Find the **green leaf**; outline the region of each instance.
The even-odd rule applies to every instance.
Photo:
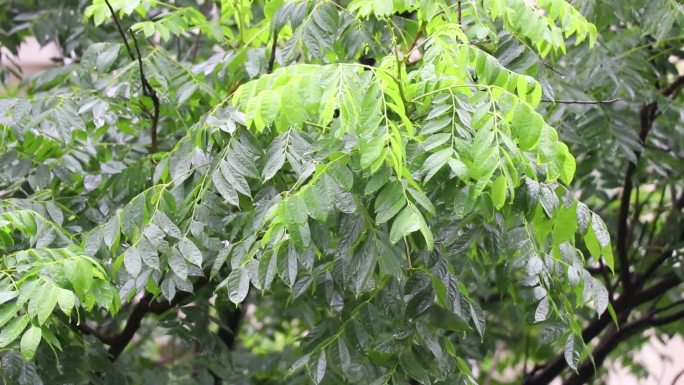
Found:
[[[396,243],[407,235],[420,229],[419,219],[414,210],[410,207],[405,207],[395,218],[390,231],[390,243]]]
[[[359,152],[361,156],[360,160],[361,168],[366,169],[375,163],[378,158],[380,157],[385,147],[386,140],[384,136],[378,136],[366,142],[362,142],[359,146]]]
[[[259,110],[261,118],[266,124],[272,123],[276,118],[280,110],[280,95],[276,92],[268,90],[263,91],[259,94],[260,106],[260,110]]]
[[[201,252],[197,247],[190,239],[186,238],[182,238],[178,245],[179,249],[184,257],[191,263],[201,268],[203,260],[203,256]]]
[[[592,229],[598,241],[600,247],[602,248],[610,245],[610,235],[604,222],[599,216],[592,212]]]
[[[24,333],[21,339],[20,344],[20,349],[21,353],[25,360],[29,361],[32,360],[35,355],[36,351],[41,340],[42,332],[40,328],[33,325],[31,328]]]
[[[579,337],[574,334],[570,334],[566,340],[564,348],[564,356],[567,363],[569,367],[576,371],[580,360],[581,353],[581,349],[583,344]]]
[[[347,166],[343,165],[338,162],[334,162],[329,169],[329,174],[344,190],[349,191],[352,189],[353,183],[353,175],[351,171]]]
[[[65,315],[70,316],[71,312],[75,305],[76,298],[73,292],[69,290],[61,288],[57,288],[57,301],[60,309]]]
[[[216,171],[211,178],[216,189],[223,197],[228,203],[234,206],[239,207],[239,198],[236,190],[227,182],[222,174]]]
[[[62,225],[64,218],[64,216],[62,210],[54,203],[50,201],[46,202],[46,208],[49,214],[53,221],[59,225]]]
[[[479,335],[484,339],[485,324],[485,320],[484,315],[481,308],[476,303],[470,303],[470,314],[472,318],[473,323]]]
[[[543,209],[546,214],[549,218],[553,218],[555,211],[559,204],[559,199],[555,192],[550,188],[546,186],[542,186],[541,191],[540,198],[540,202]]]
[[[375,212],[378,213],[388,210],[399,202],[404,202],[403,189],[401,183],[397,182],[391,182],[384,187],[380,192],[377,197],[374,204]]]
[[[144,264],[153,269],[159,271],[160,269],[160,264],[159,257],[155,248],[151,241],[147,240],[149,239],[144,237],[138,241],[138,243],[136,247]],[[146,237],[148,234],[152,235],[153,229],[156,228],[159,233],[155,236],[158,236],[158,239],[154,239],[160,247],[166,244],[163,238],[163,234],[159,228],[154,225],[151,225],[146,228]]]
[[[531,109],[525,103],[520,103],[515,107],[513,118],[511,122],[512,128],[511,130],[513,135],[518,141],[521,150],[526,151],[533,150],[537,145],[539,143],[541,131],[545,124],[542,117]]]
[[[379,210],[376,216],[376,223],[380,224],[384,223],[391,219],[403,208],[404,208],[407,202],[404,199],[403,193],[395,203],[394,201],[393,205],[384,210]]]
[[[249,185],[246,180],[244,176],[237,172],[229,163],[223,162],[220,166],[220,170],[223,176],[228,183],[238,192],[251,198],[251,193]]]
[[[577,219],[578,229],[581,234],[585,233],[588,227],[589,223],[591,219],[591,213],[587,206],[581,202],[577,202]]]
[[[338,15],[337,8],[332,5],[333,4],[324,3],[319,6],[316,9],[312,14],[313,20],[319,28],[327,32],[332,33],[337,32],[338,26]]]
[[[325,351],[322,349],[317,360],[316,359],[315,367],[312,374],[312,378],[315,384],[320,384],[324,377],[326,372],[327,362]]]
[[[0,307],[0,329],[15,316],[19,309],[20,305],[16,303],[11,303],[13,304],[8,304],[4,306]]]
[[[485,181],[489,181],[489,179],[497,167],[499,162],[498,149],[494,142],[495,134],[492,130],[481,129],[477,133],[473,141],[471,152],[471,156],[474,162],[471,168],[469,168],[470,175],[473,179]]]
[[[58,288],[53,284],[49,282],[46,282],[33,292],[31,296],[28,308],[28,313],[31,317],[35,318],[39,325],[43,325],[57,304],[58,298]]]
[[[181,232],[179,228],[169,219],[167,215],[160,211],[156,211],[154,217],[154,221],[156,225],[160,228],[167,234],[172,237],[177,239],[181,238]]]
[[[597,313],[597,316],[600,317],[604,312],[607,308],[609,303],[609,294],[606,288],[597,280],[593,278],[593,282],[591,284],[591,293]]]
[[[228,292],[230,301],[236,304],[239,304],[243,302],[247,295],[249,290],[249,277],[247,271],[241,267],[237,267],[239,268],[233,269],[226,280],[226,285]]]
[[[266,252],[259,261],[258,272],[258,280],[261,286],[261,290],[267,291],[270,289],[276,273],[277,259],[275,253],[271,252]]]
[[[419,229],[425,240],[428,250],[431,251],[434,249],[434,239],[432,234],[423,216],[415,207],[416,206],[411,206],[411,207],[418,222]]]
[[[134,277],[136,277],[141,273],[142,267],[142,262],[140,254],[137,248],[133,246],[134,247],[130,247],[125,251],[123,260],[126,271]]]
[[[11,300],[15,298],[19,295],[19,292],[15,291],[1,291],[0,294],[0,305]]]
[[[286,142],[284,137],[280,137],[272,142],[267,152],[267,159],[262,172],[262,178],[266,181],[272,179],[276,174],[284,165],[286,158],[285,152],[286,148]],[[289,136],[289,131],[285,134]]]
[[[436,216],[436,210],[434,206],[430,200],[423,191],[417,190],[412,188],[408,188],[409,192],[416,202],[417,203],[431,214]]]
[[[432,154],[427,158],[423,164],[421,171],[425,176],[424,181],[426,182],[430,180],[450,159],[453,152],[452,148],[446,148]]]
[[[543,297],[539,302],[536,308],[534,318],[535,322],[540,322],[544,321],[548,318],[550,311],[550,307],[548,297]]]
[[[438,134],[430,135],[426,140],[422,142],[422,146],[424,151],[430,151],[440,146],[452,138],[450,133],[440,133]]]
[[[313,218],[322,222],[326,221],[330,212],[334,209],[331,199],[331,195],[327,188],[327,183],[318,183],[304,191],[304,199],[309,215]]]
[[[298,270],[298,262],[296,249],[291,242],[286,249],[284,246],[279,249],[277,262],[281,277],[285,284],[292,287],[296,281]]]
[[[118,213],[115,213],[107,222],[104,227],[104,232],[103,239],[106,246],[111,248],[119,240],[120,232],[120,219]]]
[[[168,261],[169,266],[176,275],[182,279],[186,279],[188,272],[188,266],[184,257],[178,249],[174,247],[171,250]]]
[[[492,200],[496,209],[499,210],[504,206],[506,199],[506,187],[507,189],[506,179],[503,175],[499,175],[494,182],[492,186]]]
[[[29,323],[29,319],[28,315],[24,314],[14,319],[5,326],[0,333],[0,348],[4,348],[10,344],[19,337],[19,336],[24,330]]]

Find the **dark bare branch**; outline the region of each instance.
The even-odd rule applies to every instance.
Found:
[[[132,30],[129,30],[137,55],[137,60],[139,67],[141,82],[144,95],[148,96],[153,101],[153,109],[152,122],[150,130],[151,142],[150,152],[153,153],[157,152],[157,134],[160,111],[160,102],[156,92],[149,82],[146,76],[145,76],[141,53],[135,35]]]
[[[660,281],[637,294],[631,297],[626,296],[622,296],[616,299],[612,304],[617,314],[628,314],[633,309],[658,297],[663,293],[677,286],[682,283],[681,279],[673,274],[669,274]],[[559,375],[568,367],[563,354],[560,354],[547,364],[540,367],[535,368],[524,381],[522,385],[537,385],[548,384]],[[604,331],[604,329],[610,325],[612,321],[608,314],[604,313],[601,317],[595,318],[583,331],[583,339],[587,344]]]
[[[267,73],[271,74],[274,68],[276,52],[277,48],[278,32],[279,32],[277,28],[274,28],[273,38],[270,55],[267,69]]]
[[[578,368],[578,372],[565,381],[563,385],[581,385],[587,383],[595,374],[595,368],[600,367],[609,354],[623,342],[634,335],[643,331],[644,329],[655,326],[663,326],[680,320],[684,318],[684,309],[668,316],[658,317],[654,317],[654,312],[650,313],[641,319],[631,322],[622,326],[619,330],[614,327],[603,337],[593,352],[593,358],[594,362],[586,362]]]
[[[593,101],[591,100],[587,101],[579,100],[561,100],[543,99],[540,101],[544,103],[561,104],[571,104],[586,105],[607,104],[611,104],[623,100],[620,98],[614,98],[616,99],[599,100]]]
[[[132,50],[125,32],[120,22],[116,13],[108,0],[104,0],[110,12],[115,23],[119,33],[122,38],[128,54],[131,60],[136,60],[135,56]]]

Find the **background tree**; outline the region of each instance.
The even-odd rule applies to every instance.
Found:
[[[684,80],[677,68],[683,7],[673,0],[612,2],[547,0],[409,1],[196,1],[112,0],[35,2],[0,0],[0,43],[13,51],[26,36],[60,45],[62,65],[26,79],[0,100],[0,259],[0,338],[2,377],[6,384],[99,383],[410,384],[499,383],[497,373],[513,368],[514,383],[545,384],[559,376],[568,384],[588,383],[603,374],[602,363],[613,354],[628,363],[648,328],[661,338],[682,332],[682,218],[684,201],[680,93]]]

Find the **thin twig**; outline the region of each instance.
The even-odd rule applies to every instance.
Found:
[[[458,6],[457,10],[458,16],[458,23],[460,27],[462,24],[462,1],[460,0],[458,0]]]
[[[565,74],[555,68],[549,64],[545,61],[542,60],[541,62],[543,66],[560,76],[561,78],[565,78]]]
[[[137,55],[137,59],[132,49],[127,36],[113,8],[108,0],[104,0],[111,13],[113,19],[117,27],[119,33],[125,45],[127,51],[132,61],[138,61],[143,94],[152,100],[154,108],[150,136],[151,134],[151,143],[150,152],[153,153],[157,152],[157,130],[160,112],[160,104],[159,99],[155,91],[148,81],[145,75],[140,50],[135,36],[132,30],[129,29]]]
[[[274,67],[275,61],[276,51],[277,47],[278,33],[279,32],[277,28],[274,28],[273,39],[270,56],[267,69],[267,73],[272,73]]]
[[[573,104],[586,105],[605,104],[609,104],[617,102],[623,100],[620,98],[614,98],[616,99],[599,100],[593,101],[571,100],[559,100],[543,99],[540,101],[544,103],[563,104]]]
[[[418,29],[410,47],[409,48],[404,58],[403,57],[403,61],[406,65],[409,61],[409,59],[413,52],[417,47],[418,40],[419,40],[422,35],[422,31],[423,25],[422,20],[418,27]]]
[[[150,153],[157,153],[157,131],[160,112],[160,103],[156,92],[149,82],[145,75],[143,65],[141,53],[135,36],[132,30],[129,30],[131,35],[138,58],[137,59],[139,66],[141,81],[144,95],[148,96],[152,101],[154,110],[152,118],[151,133],[150,131],[151,139]]]
[[[117,15],[110,3],[109,0],[104,0],[106,4],[110,11],[119,33],[122,38],[125,45],[128,53],[131,60],[135,60],[135,56],[131,48],[124,30],[121,25]]]

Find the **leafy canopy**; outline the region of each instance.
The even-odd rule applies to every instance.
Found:
[[[590,353],[582,338],[581,314],[588,305],[599,315],[612,310],[607,289],[584,268],[599,261],[612,270],[614,263],[609,233],[602,219],[572,193],[577,162],[557,132],[538,111],[545,88],[538,78],[543,60],[567,53],[567,42],[593,46],[598,30],[565,0],[402,1],[223,1],[198,5],[194,1],[96,0],[63,5],[87,23],[73,22],[70,48],[77,60],[31,78],[26,93],[0,98],[0,160],[5,167],[0,171],[0,338],[5,376],[23,383],[140,383],[160,375],[149,363],[159,354],[149,347],[127,351],[122,366],[103,364],[117,359],[142,323],[149,333],[171,335],[195,347],[197,358],[176,367],[167,381],[207,383],[210,378],[259,383],[475,383],[469,360],[481,358],[477,347],[500,332],[487,330],[484,306],[489,285],[514,300],[520,319],[538,338],[539,349],[561,350],[573,370]],[[236,314],[229,304],[255,303],[257,317],[275,317],[286,326],[280,341],[250,320],[242,350],[229,355],[230,347],[211,336],[226,327],[222,313]],[[500,40],[517,46],[538,63],[516,73],[496,51]],[[149,313],[161,314],[157,326],[142,318]],[[11,1],[12,12],[25,6]]]

